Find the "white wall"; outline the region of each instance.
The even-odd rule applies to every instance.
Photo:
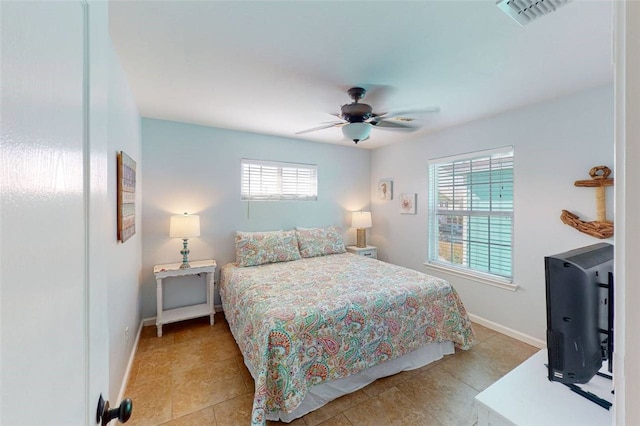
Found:
[[[370,198],[370,151],[356,148],[303,141],[144,118],[142,122],[142,156],[144,164],[142,178],[145,183],[142,213],[142,252],[143,318],[155,317],[156,311],[155,282],[152,272],[154,264],[180,262],[182,241],[168,237],[170,215],[186,212],[201,215],[201,237],[189,239],[190,260],[214,258],[219,266],[235,260],[234,235],[237,230],[249,231],[283,229],[291,229],[296,226],[318,226],[339,225],[345,232],[345,244],[355,243],[355,231],[350,228],[350,211],[369,208]],[[240,158],[246,158],[318,164],[318,200],[302,202],[248,202],[240,200]],[[165,288],[165,308],[204,301],[204,280],[191,280]]]
[[[142,259],[141,253],[142,245],[141,229],[142,195],[142,172],[140,116],[113,46],[109,47],[108,130],[108,203],[109,207],[105,213],[108,217],[108,247],[107,251],[109,260],[108,275],[108,285],[109,361],[110,384],[109,395],[113,406],[118,396],[133,347],[141,319],[141,307],[139,277]],[[136,162],[137,169],[136,200],[136,233],[124,243],[117,241],[117,166],[116,155],[118,151],[123,151]],[[127,327],[129,331],[125,334]]]
[[[640,125],[637,118],[640,113],[640,4],[636,2],[615,2],[615,12],[616,32],[614,36],[616,73],[615,77],[616,95],[616,156],[617,178],[615,189],[616,197],[616,224],[618,231],[615,236],[616,245],[615,256],[615,294],[616,298],[614,354],[614,381],[616,389],[616,397],[614,402],[615,424],[622,425],[633,425],[640,424],[640,363],[640,347],[638,343],[640,336],[640,312],[637,307],[640,300],[640,265],[638,261],[640,257],[640,224],[637,219],[640,208],[640,170],[637,163],[640,156]]]
[[[563,224],[559,218],[562,209],[570,210],[585,220],[595,220],[595,194],[592,189],[573,187],[574,180],[589,179],[588,171],[592,166],[605,165],[613,169],[613,87],[609,86],[587,91],[442,131],[438,133],[417,137],[414,141],[375,150],[372,154],[371,170],[373,227],[370,231],[370,243],[379,246],[379,257],[390,262],[444,277],[454,285],[470,313],[543,342],[546,338],[544,256],[595,243],[599,241]],[[515,161],[514,226],[514,279],[519,289],[515,292],[428,269],[424,264],[427,258],[427,217],[428,159],[499,147],[513,145]],[[398,196],[401,192],[418,193],[417,215],[399,215]],[[375,185],[380,178],[394,178],[394,201],[378,201]],[[607,189],[608,219],[613,220],[613,189]]]

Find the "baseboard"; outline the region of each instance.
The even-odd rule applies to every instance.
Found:
[[[469,313],[468,315],[472,322],[475,322],[483,326],[533,346],[542,349],[546,348],[546,342],[528,335],[504,326],[488,320],[473,314]]]
[[[138,345],[140,338],[143,325],[144,321],[141,321],[137,332],[136,336],[125,372],[121,385],[117,401],[121,401],[125,398],[125,394],[128,382],[137,350]]]

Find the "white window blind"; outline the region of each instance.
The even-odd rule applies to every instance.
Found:
[[[241,164],[242,175],[241,180],[241,200],[317,200],[317,165],[242,159]]]
[[[513,221],[513,147],[481,152],[460,156],[430,160],[429,165],[430,188],[429,193],[429,262],[443,266],[464,269],[468,271],[512,281]]]

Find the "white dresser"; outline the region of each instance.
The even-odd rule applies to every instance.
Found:
[[[478,412],[478,426],[572,426],[605,426],[613,424],[613,406],[609,411],[577,394],[563,384],[549,381],[547,377],[547,350],[543,349],[476,396]],[[608,401],[613,402],[612,380],[596,376],[589,383],[579,386],[584,390],[591,392]]]

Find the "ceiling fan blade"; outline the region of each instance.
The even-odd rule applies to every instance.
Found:
[[[325,129],[333,127],[338,127],[343,125],[345,123],[341,122],[331,122],[331,123],[308,129],[297,132],[294,134],[303,134],[311,132]]]
[[[441,108],[433,106],[435,107],[416,108],[414,109],[395,110],[376,115],[377,117],[386,119],[408,115],[424,113],[428,113],[439,112]]]
[[[412,126],[398,122],[394,121],[379,120],[381,121],[371,121],[371,124],[377,128],[393,129],[402,130],[412,131],[417,130],[417,127]]]

